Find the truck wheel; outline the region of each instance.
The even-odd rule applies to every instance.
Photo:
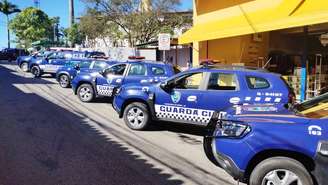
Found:
[[[21,70],[24,72],[28,72],[28,63],[27,62],[23,62],[20,66]]]
[[[34,77],[40,77],[41,75],[41,68],[40,70],[39,66],[33,66],[31,69],[31,73],[32,73]]]
[[[291,158],[285,157],[274,157],[265,160],[258,164],[255,168],[251,174],[250,178],[249,185],[274,185],[278,184],[287,185],[313,185],[312,179],[309,173],[303,165],[299,162]]]
[[[126,124],[130,129],[135,130],[145,130],[148,125],[149,125],[150,119],[149,112],[146,105],[143,103],[138,102],[134,102],[134,103],[129,104],[125,109],[123,114],[124,120]]]
[[[59,83],[62,88],[68,88],[70,85],[70,80],[68,75],[62,74],[64,75],[60,75],[59,78]]]
[[[77,94],[79,98],[82,102],[91,102],[94,98],[94,92],[93,87],[89,84],[83,84],[78,87]]]

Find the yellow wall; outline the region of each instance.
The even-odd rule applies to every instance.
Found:
[[[194,0],[194,4],[195,4],[197,9],[196,10],[197,15],[200,15],[214,11],[226,8],[240,4],[252,1],[254,0]]]
[[[262,36],[263,36],[262,41],[258,42],[253,40],[253,35],[249,35],[229,38],[213,40],[198,42],[193,43],[194,50],[193,51],[193,66],[199,65],[199,60],[205,59],[209,59],[213,60],[218,61],[222,64],[245,63],[245,65],[256,66],[258,57],[267,57],[268,48],[269,44],[269,33],[263,33]],[[204,14],[208,13],[239,4],[251,1],[253,0],[194,0],[194,16],[195,24],[202,19]]]
[[[253,35],[248,35],[236,37],[222,39],[212,40],[200,42],[194,42],[194,46],[195,50],[193,52],[193,65],[195,66],[199,65],[199,60],[210,59],[215,61],[221,64],[243,63],[248,66],[256,66],[258,65],[257,61],[259,57],[263,57],[265,61],[267,56],[269,45],[269,33],[263,33],[262,36],[263,36],[262,41],[258,42],[253,40]]]

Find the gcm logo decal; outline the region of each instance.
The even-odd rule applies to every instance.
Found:
[[[322,128],[316,125],[312,125],[308,127],[308,129],[309,135],[320,136],[322,135]]]

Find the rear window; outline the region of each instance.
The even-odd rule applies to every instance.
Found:
[[[156,66],[152,66],[151,69],[153,75],[158,76],[165,75],[165,72],[164,68]]]
[[[265,79],[261,77],[249,76],[246,77],[248,86],[251,89],[266,89],[270,87],[270,83]]]

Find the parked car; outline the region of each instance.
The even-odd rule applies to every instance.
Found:
[[[71,64],[67,65],[64,66],[59,68],[56,73],[56,78],[59,83],[61,87],[66,88],[71,86],[71,82],[80,72],[89,73],[98,72],[102,71],[106,68],[117,63],[116,61],[93,60],[91,60],[93,59],[81,59],[81,61],[77,63],[76,60],[71,61]]]
[[[323,185],[327,184],[328,170],[328,131],[328,114],[314,118],[310,116],[305,116],[294,111],[272,105],[246,105],[230,108],[228,111],[219,113],[219,121],[212,123],[208,133],[203,142],[205,152],[210,161],[226,171],[236,180],[252,185],[258,185],[262,184],[269,185],[283,184],[290,185]]]
[[[81,73],[73,79],[72,83],[72,87],[74,92],[79,98],[83,102],[88,102],[92,101],[96,97],[112,97],[115,90],[119,87],[124,84],[150,84],[159,82],[169,77],[174,75],[174,69],[172,65],[159,62],[151,61],[129,61],[121,63],[115,64],[100,72],[90,73]]]
[[[18,59],[16,58],[20,56],[28,55],[28,53],[25,49],[11,48],[6,48],[0,51],[0,60],[6,60],[10,61]]]
[[[29,71],[29,63],[33,62],[37,60],[48,58],[55,53],[50,51],[46,51],[37,54],[22,56],[18,57],[16,60],[17,65],[19,66],[22,71],[27,72]]]
[[[36,77],[40,77],[44,74],[50,74],[54,76],[55,77],[57,70],[71,60],[75,60],[75,59],[79,60],[85,58],[85,52],[69,51],[66,51],[62,52],[55,52],[48,55],[47,56],[40,59],[30,61],[28,64],[28,70]]]
[[[253,104],[270,103],[274,104],[279,103],[288,104],[293,98],[290,96],[293,94],[288,86],[278,74],[270,73],[261,69],[253,69],[237,67],[230,67],[204,66],[180,73],[175,76],[155,85],[148,85],[136,86],[130,85],[124,86],[117,91],[119,92],[115,97],[113,103],[114,108],[118,113],[120,118],[124,118],[126,125],[130,128],[136,130],[143,130],[149,125],[151,120],[156,120],[169,121],[192,124],[203,126],[207,126],[211,119],[214,111],[222,110],[234,105],[241,104]]]

